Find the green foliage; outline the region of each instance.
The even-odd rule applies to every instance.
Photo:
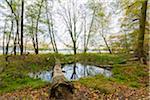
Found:
[[[33,37],[35,35],[33,34],[38,34],[34,32],[36,32],[36,29],[38,33],[39,32],[43,34],[44,32],[45,34],[45,30],[41,28],[38,28],[37,25],[36,27],[37,23],[41,23],[42,21],[42,24],[44,19],[41,19],[41,17],[38,19],[39,16],[41,16],[41,12],[39,12],[40,9],[44,10],[41,8],[40,7],[41,4],[42,6],[41,1],[43,0],[39,0],[37,1],[33,4],[32,3],[28,5],[26,15],[27,19],[27,23],[25,29],[26,27],[25,31],[26,30],[28,35]]]
[[[112,51],[116,51],[118,53],[129,53],[129,51],[134,51],[136,47],[137,33],[138,35],[139,30],[134,30],[133,32],[121,34],[122,35],[110,36],[110,38],[109,36],[110,40],[114,41],[112,42],[111,45]],[[116,40],[117,41],[115,41],[112,40]]]
[[[101,17],[104,17],[106,15],[102,12],[98,12],[98,14],[97,15]]]
[[[136,36],[140,36],[140,34],[141,34],[139,30],[140,30],[140,27],[139,27],[141,23],[140,18],[141,20],[142,15],[141,14],[142,2],[147,1],[145,0],[121,0],[121,3],[124,7],[123,8],[125,12],[125,14],[122,18],[121,23],[123,25],[121,25],[122,30],[126,30],[126,34],[127,32],[128,36],[131,36],[131,37],[128,38],[129,42],[129,45],[132,49],[133,50],[136,52],[138,52],[138,48],[139,48],[142,46],[138,47],[137,48],[137,43],[139,43],[138,40],[139,42],[139,38]],[[148,45],[146,46],[144,46],[144,47],[145,50],[144,50],[147,54],[148,50],[147,49]],[[148,27],[148,24],[145,24],[146,27]],[[144,41],[144,44],[147,44],[146,41]],[[146,20],[147,21],[146,23],[150,22],[148,21],[150,20]],[[146,17],[148,18],[148,13]],[[143,39],[141,38],[143,40],[145,40],[143,37]],[[147,30],[147,28],[144,29]],[[149,12],[148,10],[147,12]],[[146,31],[145,33],[147,33]],[[130,35],[132,34],[132,36]],[[146,35],[145,37],[147,37]]]
[[[17,3],[15,2],[12,3],[12,8],[15,13],[17,9]]]

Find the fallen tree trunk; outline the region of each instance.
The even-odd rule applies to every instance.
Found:
[[[63,73],[61,68],[61,64],[59,63],[58,63],[54,66],[53,71],[52,84],[51,86],[49,99],[52,100],[73,100],[73,93],[74,87],[72,83],[68,82]]]

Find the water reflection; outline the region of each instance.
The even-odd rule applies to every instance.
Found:
[[[73,64],[65,65],[63,68],[63,70],[66,72],[64,74],[66,78],[70,80],[74,80],[78,79],[82,77],[93,76],[98,74],[102,74],[107,77],[110,77],[112,74],[113,73],[109,70],[102,68],[100,68],[95,66],[89,65],[85,65],[84,63],[84,65],[79,63],[75,63]]]
[[[50,81],[52,77],[52,71],[42,71],[44,72],[31,73],[29,73],[29,76],[36,79],[37,78],[39,78],[46,81]]]
[[[73,70],[71,69],[73,71],[70,79],[77,79],[78,77],[77,73],[76,72],[76,66],[77,68],[76,63],[74,63],[73,66]],[[65,76],[69,75],[68,74],[65,68],[69,68],[66,66],[62,69],[66,72]]]
[[[73,63],[75,64],[69,64],[62,66],[62,69],[64,72],[65,77],[69,80],[76,80],[82,77],[93,76],[98,74],[102,74],[107,77],[111,77],[112,73],[110,70],[104,68],[100,68],[95,66],[82,64],[78,63]],[[42,71],[44,72],[33,73],[29,73],[29,76],[33,78],[39,78],[46,81],[51,81],[52,75],[52,71]]]

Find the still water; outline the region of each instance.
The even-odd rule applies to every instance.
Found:
[[[67,64],[62,66],[62,69],[64,72],[65,77],[69,80],[78,80],[78,79],[83,77],[94,76],[98,74],[101,74],[107,77],[111,77],[112,75],[112,74],[111,70],[105,69],[106,68],[101,68],[96,66],[90,65],[84,65],[79,63],[75,63],[73,64]],[[48,71],[44,71],[35,73],[29,73],[29,76],[33,78],[39,78],[45,81],[51,81],[52,77],[52,70]]]

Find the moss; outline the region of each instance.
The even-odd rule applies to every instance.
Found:
[[[110,79],[105,77],[101,75],[96,75],[95,77],[81,78],[79,81],[80,83],[88,87],[88,88],[92,88],[93,89],[98,90],[102,93],[107,94],[111,93],[115,91],[115,89],[112,85],[113,81],[110,81]]]
[[[119,66],[119,65],[114,67],[112,71],[113,71],[113,78],[114,78],[116,82],[121,83],[130,87],[140,88],[141,85],[142,87],[145,83],[149,83],[148,82],[147,80],[142,80],[141,82],[141,79],[145,79],[142,77],[148,77],[148,67],[144,66],[145,65],[141,65],[134,63],[136,64],[131,64],[123,66]]]
[[[131,82],[130,81],[129,86],[135,88],[139,88],[141,85],[139,83],[135,82]]]
[[[0,93],[9,92],[14,91],[25,88],[30,87],[35,88],[43,86],[49,83],[43,81],[39,79],[33,79],[28,77],[20,78],[16,77],[18,78],[9,77],[5,77],[5,78],[3,81],[2,79],[3,85],[0,86]]]
[[[93,63],[91,64],[96,63],[97,65],[101,65],[108,64],[106,65],[113,64],[118,64],[124,61],[125,61],[125,57],[123,56],[111,54],[104,54],[90,53],[80,53],[82,54],[77,54],[76,57],[77,61],[80,62],[89,63]]]
[[[23,56],[16,55],[18,56],[13,56],[9,57],[9,63],[5,61],[5,56],[0,56],[0,68],[2,68],[1,72],[0,73],[0,93],[5,92],[12,91],[18,89],[22,89],[26,87],[32,87],[32,88],[41,86],[47,84],[47,83],[39,79],[35,79],[29,78],[27,74],[30,72],[37,72],[39,71],[51,69],[55,64],[55,57],[60,60],[61,64],[72,63],[77,61],[77,62],[89,64],[98,65],[106,65],[113,64],[113,68],[112,70],[113,74],[113,78],[107,78],[101,75],[97,75],[94,77],[83,78],[79,80],[80,83],[90,88],[92,88],[98,90],[102,93],[107,94],[112,92],[116,89],[112,86],[112,83],[123,84],[130,87],[139,88],[143,86],[147,86],[144,84],[148,84],[148,80],[146,80],[148,76],[148,67],[146,66],[141,65],[137,63],[129,63],[125,64],[126,60],[127,58],[128,60],[128,56],[120,55],[116,55],[91,53],[80,53],[82,54],[73,55],[53,54],[41,54],[37,55],[31,54],[27,56],[23,55]]]

